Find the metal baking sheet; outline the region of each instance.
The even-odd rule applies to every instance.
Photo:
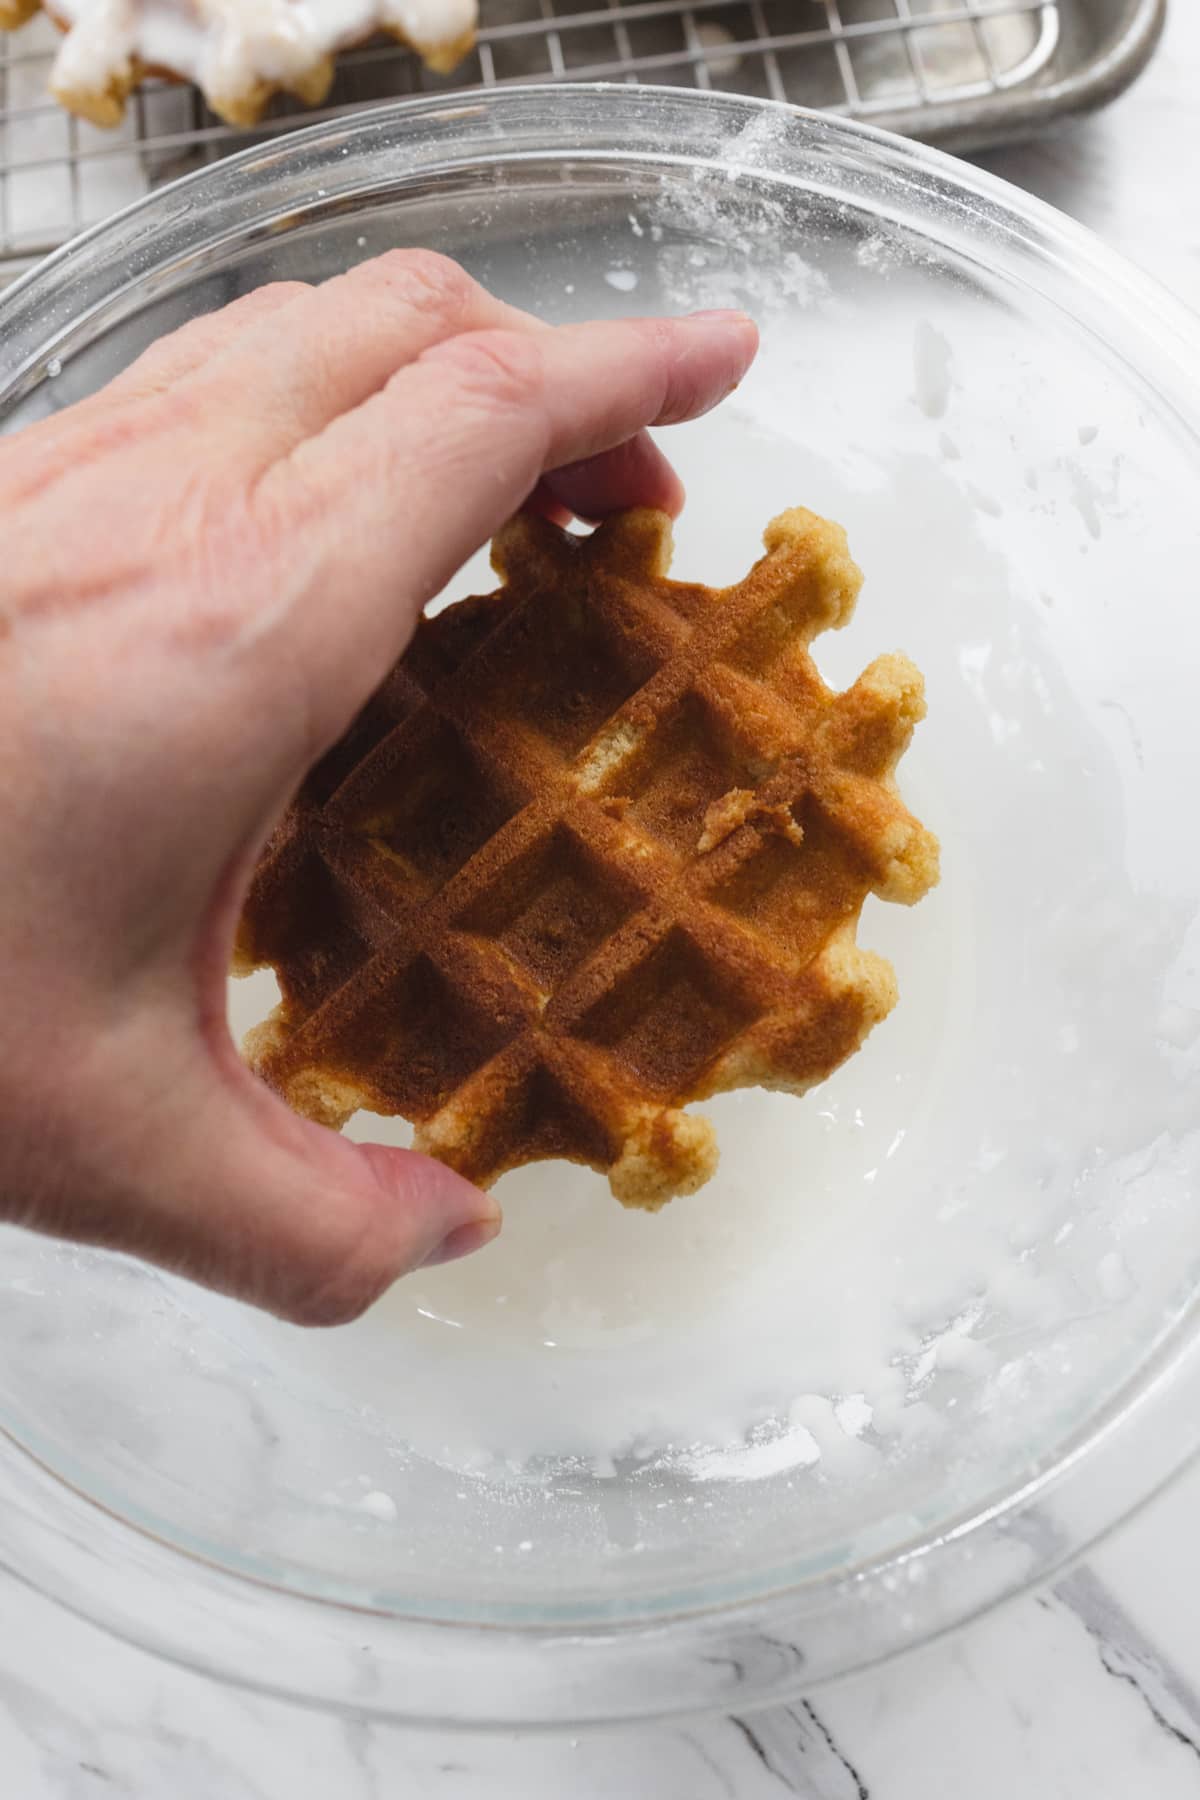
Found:
[[[58,34],[43,15],[15,34],[0,33],[0,273],[7,274],[165,180],[212,161],[256,137],[403,95],[551,80],[639,81],[729,90],[826,109],[960,150],[1013,140],[1066,113],[1104,103],[1130,81],[1148,59],[1163,23],[1166,0],[690,0],[481,0],[482,23],[477,47],[450,80],[430,75],[405,50],[378,42],[343,55],[328,105],[313,113],[281,101],[254,134],[234,130],[215,119],[192,88],[151,83],[131,99],[124,126],[109,133],[67,116],[46,96],[46,81]]]

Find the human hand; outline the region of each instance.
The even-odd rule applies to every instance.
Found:
[[[466,558],[524,503],[591,518],[636,503],[679,510],[680,486],[643,429],[704,413],[738,381],[755,353],[755,328],[739,315],[549,327],[496,301],[444,258],[400,250],[315,289],[296,283],[265,288],[161,341],[97,396],[0,444],[0,516],[5,520],[0,631],[0,1218],[142,1256],[303,1323],[338,1323],[356,1316],[401,1273],[477,1249],[500,1228],[497,1204],[442,1165],[408,1151],[353,1143],[295,1116],[242,1066],[225,1024],[225,971],[242,898],[261,845],[304,773],[342,732],[407,642],[420,611]]]

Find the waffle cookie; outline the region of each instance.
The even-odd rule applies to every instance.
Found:
[[[854,941],[866,893],[911,904],[937,880],[937,842],[898,799],[892,771],[924,709],[922,676],[903,656],[881,656],[841,695],[824,685],[808,653],[812,637],[849,619],[862,581],[840,528],[798,508],[770,523],[764,556],[741,583],[723,590],[669,581],[670,521],[656,512],[629,511],[584,538],[523,515],[499,533],[492,550],[502,588],[421,622],[409,649],[348,733],[314,770],[259,861],[236,946],[238,972],[269,964],[279,973],[282,1004],[245,1042],[248,1061],[298,1112],[338,1127],[359,1107],[414,1120],[417,1145],[483,1186],[527,1161],[563,1157],[604,1171],[623,1204],[652,1209],[703,1184],[717,1165],[712,1125],[682,1108],[716,1092],[755,1084],[802,1094],[850,1055],[896,1000],[892,967]]]
[[[196,83],[213,112],[237,127],[254,125],[275,93],[287,92],[311,107],[323,102],[332,83],[335,54],[382,32],[413,48],[431,69],[448,74],[475,40],[476,0],[45,0],[45,11],[65,35],[51,73],[50,90],[65,108],[103,127],[120,123],[129,93],[149,74]],[[0,29],[14,29],[39,9],[39,0],[0,0]]]

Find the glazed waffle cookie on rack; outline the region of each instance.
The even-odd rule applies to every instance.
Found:
[[[275,93],[286,92],[314,107],[329,93],[337,53],[382,32],[411,47],[431,69],[448,74],[474,43],[477,0],[44,0],[45,11],[65,35],[50,77],[51,91],[65,108],[101,126],[118,125],[129,94],[148,74],[195,82],[212,111],[236,127],[254,125]],[[0,29],[14,29],[39,10],[39,0],[0,0]]]
[[[723,590],[669,581],[670,521],[659,513],[629,511],[585,538],[523,516],[496,537],[492,561],[505,586],[422,622],[407,652],[351,730],[311,775],[261,859],[243,915],[237,971],[271,964],[280,976],[282,1004],[245,1042],[249,1063],[301,1113],[338,1127],[359,1107],[414,1120],[417,1145],[483,1185],[521,1163],[561,1156],[604,1171],[622,1203],[652,1209],[703,1184],[717,1164],[713,1127],[681,1109],[719,1091],[753,1084],[802,1094],[850,1055],[896,1000],[891,965],[855,945],[865,894],[913,903],[937,880],[937,842],[898,799],[892,771],[924,709],[922,677],[905,657],[881,656],[841,695],[825,686],[808,653],[815,634],[848,621],[862,580],[840,528],[798,508],[775,519],[765,533],[766,553],[741,583]]]

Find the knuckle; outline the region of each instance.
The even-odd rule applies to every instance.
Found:
[[[242,503],[245,526],[245,547],[278,578],[292,553],[291,547],[307,521],[321,516],[322,505],[328,504],[328,497],[304,458],[293,457],[247,484]]]
[[[182,380],[163,380],[163,371],[170,368],[170,340],[162,340],[160,361],[151,361],[149,354],[138,366],[143,381],[132,404],[125,402],[99,404],[79,423],[87,428],[79,446],[81,453],[98,457],[122,450],[135,450],[146,467],[154,467],[157,476],[167,476],[194,460],[186,454],[194,434],[207,425],[212,430],[214,405],[205,387]],[[96,401],[105,402],[103,391]]]
[[[129,452],[139,453],[148,442],[154,443],[156,453],[162,448],[158,441],[165,431],[173,428],[180,407],[158,406],[156,398],[141,409],[96,404],[77,417],[68,443],[55,443],[54,448],[64,472],[88,468]]]
[[[151,567],[173,568],[175,605],[166,609],[161,630],[172,645],[191,656],[238,658],[272,651],[270,633],[263,634],[263,605],[255,603],[255,585],[244,574],[271,566],[270,547],[243,493],[233,484],[197,476],[181,482],[169,506],[158,515],[158,526],[148,534],[147,559]]]
[[[180,380],[146,398],[141,407],[129,409],[136,427],[139,415],[144,423],[151,422],[161,436],[175,440],[175,445],[181,452],[195,434],[207,426],[211,432],[213,404],[205,390]]]
[[[401,249],[388,252],[363,268],[368,278],[381,286],[393,302],[452,326],[461,319],[479,290],[463,268],[450,258],[433,251],[421,249]]]
[[[489,404],[505,410],[526,404],[539,393],[542,380],[542,359],[540,348],[534,339],[514,332],[500,329],[465,333],[443,344],[430,354],[465,395],[473,395]]]
[[[140,356],[129,371],[141,385],[148,384],[152,395],[158,384],[177,379],[192,363],[199,367],[202,352],[217,353],[225,343],[233,341],[236,333],[268,318],[311,290],[305,283],[298,281],[280,281],[263,285],[180,327],[156,341]],[[169,390],[164,386],[157,390],[164,394]]]
[[[311,293],[312,289],[308,284],[298,280],[281,280],[265,284],[245,296],[241,304],[247,307],[270,311]]]

